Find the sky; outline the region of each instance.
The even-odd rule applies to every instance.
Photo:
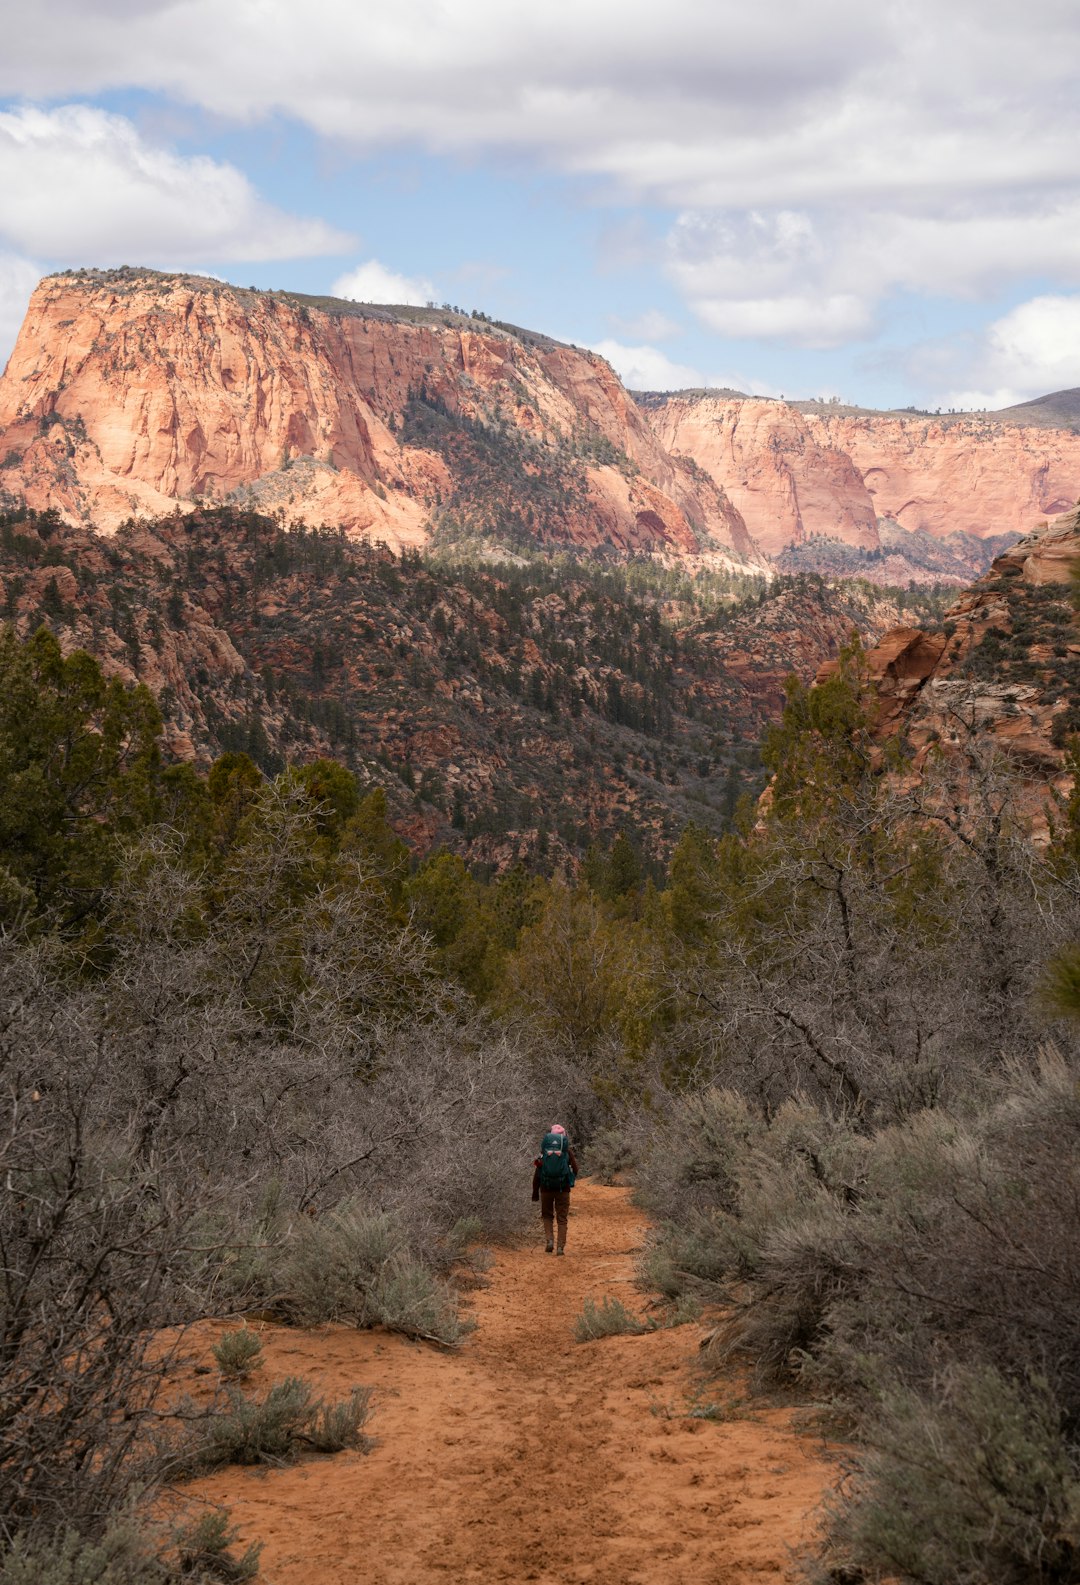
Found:
[[[6,14],[0,66],[0,364],[8,357],[35,281],[58,268],[128,264],[209,273],[242,284],[388,302],[449,302],[595,349],[637,390],[709,385],[788,397],[833,397],[871,407],[996,408],[1080,383],[1080,12],[1076,0],[692,0],[550,0],[531,8],[474,0],[51,0],[48,6],[0,0]]]

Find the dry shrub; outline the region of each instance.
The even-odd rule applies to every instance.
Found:
[[[468,1328],[459,1315],[456,1296],[449,1284],[410,1250],[407,1230],[396,1218],[347,1204],[317,1221],[302,1220],[292,1231],[276,1273],[278,1304],[289,1318],[309,1326],[335,1320],[363,1327],[381,1326],[446,1346],[459,1344]]]
[[[262,1398],[248,1398],[234,1388],[229,1394],[229,1408],[223,1413],[212,1413],[204,1422],[186,1460],[189,1470],[214,1469],[226,1465],[285,1464],[307,1449],[334,1453],[346,1447],[366,1448],[369,1444],[361,1429],[370,1412],[370,1392],[356,1387],[348,1398],[330,1406],[313,1397],[311,1384],[301,1378],[289,1377],[271,1387]]]
[[[606,1296],[598,1303],[588,1298],[584,1303],[582,1312],[575,1322],[574,1335],[578,1342],[590,1341],[604,1337],[620,1335],[640,1335],[649,1329],[628,1311],[619,1298]]]
[[[933,1585],[1071,1585],[1080,1577],[1080,1491],[1075,1452],[1062,1433],[1060,1410],[1045,1382],[1033,1378],[1016,1383],[986,1365],[950,1369],[931,1396],[898,1387],[889,1393],[863,1434],[871,1446],[847,1499],[833,1504],[824,1551],[828,1579],[898,1578]]]

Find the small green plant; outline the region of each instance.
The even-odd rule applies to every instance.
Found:
[[[649,1329],[630,1313],[618,1298],[607,1296],[597,1303],[589,1298],[585,1301],[581,1315],[577,1319],[574,1330],[575,1339],[580,1343],[608,1336],[625,1335],[639,1335]]]
[[[191,1526],[179,1531],[176,1538],[179,1569],[182,1577],[206,1582],[221,1581],[234,1585],[254,1579],[258,1572],[261,1543],[251,1543],[240,1556],[233,1555],[231,1549],[238,1539],[239,1531],[230,1525],[228,1509],[206,1510]]]
[[[245,1327],[235,1331],[225,1332],[213,1347],[212,1352],[221,1372],[222,1378],[227,1381],[245,1381],[262,1363],[262,1342],[256,1335]]]

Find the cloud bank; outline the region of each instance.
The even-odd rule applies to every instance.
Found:
[[[352,240],[321,220],[293,217],[262,200],[245,176],[232,165],[205,157],[182,157],[147,142],[128,119],[82,104],[44,110],[28,107],[0,113],[0,235],[12,247],[29,253],[93,263],[188,263],[211,257],[241,260],[278,259],[340,251]]]
[[[444,5],[405,0],[378,13],[347,0],[236,0],[224,9],[213,0],[55,0],[47,12],[29,7],[4,41],[0,92],[52,97],[134,87],[162,91],[234,122],[286,116],[356,151],[402,148],[539,163],[594,183],[595,193],[678,212],[665,250],[667,274],[701,322],[722,334],[827,347],[871,336],[891,292],[978,295],[1037,274],[1058,289],[1080,284],[1080,209],[1075,166],[1080,124],[1074,65],[1080,53],[1080,9],[1066,1],[914,0],[873,8],[857,0],[764,0],[760,5],[673,0],[660,11],[609,0],[550,0],[545,7],[511,8],[493,0]],[[276,256],[326,245],[315,223],[285,218],[276,254],[267,214],[230,168],[140,154],[115,127],[102,126],[100,166],[120,171],[119,221],[129,214],[121,195],[145,194],[168,232],[171,194],[188,185],[207,194],[205,230],[231,236],[232,257]],[[26,248],[54,241],[56,227],[24,191],[17,202]],[[35,169],[73,170],[39,140]]]

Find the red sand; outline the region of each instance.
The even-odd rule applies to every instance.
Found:
[[[270,1471],[227,1470],[187,1487],[187,1494],[229,1504],[245,1540],[264,1540],[262,1576],[272,1585],[425,1585],[428,1581],[541,1582],[545,1585],[727,1585],[797,1578],[794,1556],[812,1539],[816,1508],[835,1475],[818,1442],[793,1430],[789,1410],[760,1407],[717,1422],[685,1417],[690,1396],[723,1403],[734,1389],[697,1375],[697,1326],[576,1344],[572,1326],[586,1298],[614,1294],[635,1309],[634,1260],[646,1227],[624,1190],[583,1184],[574,1191],[569,1250],[564,1260],[544,1254],[542,1243],[498,1251],[489,1286],[475,1294],[476,1332],[459,1352],[450,1355],[388,1335],[336,1327],[304,1332],[273,1327],[264,1329],[264,1385],[291,1373],[306,1375],[329,1397],[357,1383],[376,1387],[375,1448]]]

